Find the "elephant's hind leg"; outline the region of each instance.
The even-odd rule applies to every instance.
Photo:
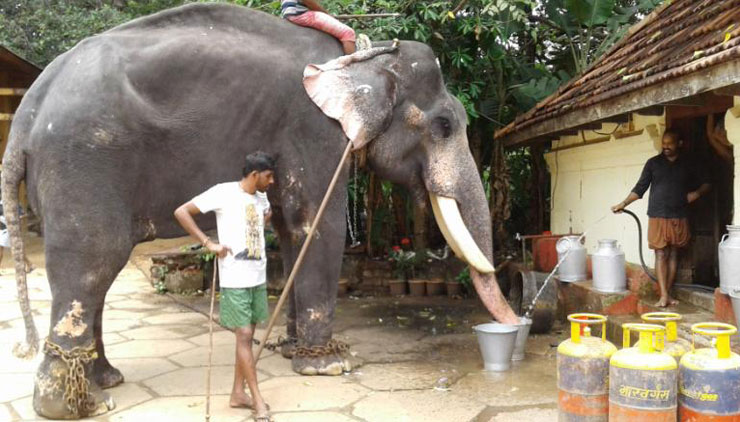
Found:
[[[110,365],[105,357],[102,342],[102,311],[106,292],[121,269],[127,261],[132,247],[130,237],[123,224],[119,226],[109,224],[97,226],[102,229],[94,235],[47,230],[46,245],[47,269],[52,296],[51,322],[48,340],[44,348],[45,356],[36,374],[33,404],[37,413],[48,418],[57,419],[76,418],[104,413],[114,407],[112,398],[100,388],[123,381],[120,373]]]

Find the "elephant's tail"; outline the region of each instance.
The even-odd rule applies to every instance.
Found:
[[[14,263],[18,297],[26,330],[26,344],[17,343],[12,351],[18,358],[29,359],[36,355],[38,349],[39,339],[38,333],[32,316],[28,293],[25,265],[25,249],[21,233],[21,228],[19,212],[19,192],[20,184],[25,178],[26,163],[25,155],[21,149],[18,141],[11,136],[2,163],[2,178],[1,182],[3,207],[7,228],[9,232],[11,249]]]

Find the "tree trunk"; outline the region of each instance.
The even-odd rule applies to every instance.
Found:
[[[508,220],[511,214],[510,201],[510,188],[509,190],[510,179],[507,167],[505,154],[502,142],[494,142],[493,149],[490,179],[490,190],[491,194],[490,203],[490,209],[494,244],[501,248],[505,246],[508,236],[505,226],[505,221]]]
[[[372,241],[373,221],[374,218],[375,202],[374,198],[375,194],[376,177],[374,173],[370,172],[367,192],[365,197],[366,217],[366,250],[369,257],[374,257],[374,249]]]
[[[535,231],[533,234],[537,234],[541,233],[545,230],[547,225],[546,216],[548,209],[548,205],[546,199],[546,191],[548,187],[547,173],[546,164],[544,158],[544,145],[537,145],[530,147],[530,159],[532,172],[530,176],[529,190],[532,194],[530,208],[531,218],[530,222]]]

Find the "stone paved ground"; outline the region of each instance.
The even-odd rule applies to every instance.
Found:
[[[350,343],[356,370],[339,377],[301,377],[292,372],[289,361],[267,351],[258,366],[262,390],[276,421],[294,422],[397,421],[473,421],[477,422],[532,421],[553,421],[557,419],[554,345],[560,341],[557,335],[531,336],[526,359],[507,373],[484,373],[471,326],[487,319],[476,300],[454,300],[440,298],[349,298],[339,300],[335,327],[336,337]],[[156,294],[141,270],[133,263],[142,263],[141,253],[171,246],[178,241],[162,241],[138,246],[131,262],[121,273],[108,294],[104,316],[104,338],[109,359],[126,377],[126,383],[109,390],[117,404],[116,410],[89,420],[119,422],[164,421],[204,421],[206,367],[208,347],[207,297],[174,297]],[[0,421],[22,421],[43,420],[32,410],[33,375],[40,360],[21,361],[11,355],[12,344],[24,336],[9,259],[5,257],[0,277]],[[227,402],[232,380],[234,335],[218,327],[214,335],[211,414],[213,421],[252,421],[249,411],[228,408]],[[37,326],[42,334],[48,332],[50,299],[45,270],[39,269],[29,275],[29,290]],[[35,264],[43,264],[42,247],[38,238],[28,238],[30,257]],[[285,332],[285,325],[277,325],[275,336]],[[435,387],[449,385],[447,392]]]

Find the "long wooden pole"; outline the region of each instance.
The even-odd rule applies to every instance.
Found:
[[[218,257],[214,255],[213,264],[213,274],[211,286],[210,311],[209,312],[209,345],[208,364],[206,384],[206,396],[205,419],[206,422],[210,422],[210,404],[211,382],[212,357],[213,349],[213,319],[215,298],[216,282],[218,267]]]
[[[361,18],[379,18],[394,17],[398,17],[402,15],[399,13],[374,13],[372,14],[342,14],[333,16],[337,19],[342,20]]]
[[[259,345],[254,358],[257,362],[270,334],[279,313],[290,291],[295,278],[298,271],[302,265],[305,255],[312,240],[317,227],[323,215],[324,211],[337,182],[345,163],[351,152],[353,142],[349,141],[329,185],[315,217],[310,228],[306,239],[305,239],[296,261],[293,267],[276,306],[270,319],[264,335]]]

